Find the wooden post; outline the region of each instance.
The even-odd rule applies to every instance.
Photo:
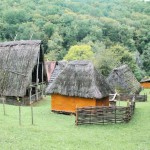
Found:
[[[44,91],[43,88],[44,76],[43,77],[44,70],[44,66],[42,62],[42,99],[44,94],[43,91]]]
[[[116,122],[116,105],[115,107],[115,124]]]
[[[6,115],[5,104],[5,98],[3,97],[2,96],[3,108],[4,115]]]
[[[31,104],[31,118],[32,126],[34,123],[33,112],[33,108]]]
[[[21,127],[21,104],[19,104],[19,124]],[[20,102],[19,101],[19,103],[20,103]]]
[[[102,107],[102,111],[103,119],[103,126],[104,124],[104,107]]]
[[[39,57],[40,53],[38,53],[37,65],[36,74],[36,99],[38,102],[38,89],[39,77],[38,79],[39,73]]]
[[[78,124],[78,109],[76,107],[76,127]]]
[[[29,94],[29,98],[30,102],[29,102],[31,106],[32,98],[32,87],[30,87]]]

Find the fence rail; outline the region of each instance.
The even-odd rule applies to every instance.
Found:
[[[100,107],[100,106],[93,107],[89,107],[77,108],[76,111],[76,125],[89,124],[101,124],[116,123],[129,122],[131,120],[132,116],[134,113],[135,106],[135,102],[131,102],[133,103],[128,107],[117,106],[109,107],[104,106]]]
[[[121,95],[117,96],[117,100],[118,99],[122,101],[132,100],[133,96],[134,97],[136,102],[146,102],[147,100],[147,95],[146,94],[142,95],[133,95],[129,94],[131,95],[125,94],[119,94]]]

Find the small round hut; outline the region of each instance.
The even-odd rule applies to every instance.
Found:
[[[51,95],[51,107],[52,111],[59,112],[75,113],[75,111],[77,107],[93,106],[108,106],[109,104],[109,94],[113,92],[104,78],[101,74],[99,74],[90,61],[70,61],[64,69],[53,82],[53,83],[48,86],[46,92]]]
[[[108,83],[109,81],[110,86],[117,90],[118,93],[131,94],[138,94],[141,90],[141,88],[140,83],[139,83],[130,69],[127,65],[123,65],[119,67],[114,69],[113,70],[110,74],[108,78],[107,79]]]

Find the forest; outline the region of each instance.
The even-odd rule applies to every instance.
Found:
[[[128,0],[31,0],[0,0],[0,42],[6,41],[38,39],[42,40],[46,59],[53,60],[62,60],[85,59],[92,60],[97,68],[104,76],[108,76],[112,69],[122,64],[128,64],[138,79],[139,80],[146,76],[150,76],[150,1]]]

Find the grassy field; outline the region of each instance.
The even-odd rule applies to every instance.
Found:
[[[22,107],[22,126],[19,126],[18,113],[18,107],[14,106],[6,105],[6,116],[3,115],[3,108],[0,103],[0,150],[150,150],[150,90],[145,90],[144,92],[149,94],[149,98],[148,102],[142,103],[136,103],[136,107],[135,114],[131,121],[126,124],[120,124],[98,125],[89,125],[75,126],[75,117],[72,115],[65,115],[55,114],[50,111],[50,97],[47,97],[42,101],[34,106],[34,121],[35,125],[31,125],[30,107]]]

